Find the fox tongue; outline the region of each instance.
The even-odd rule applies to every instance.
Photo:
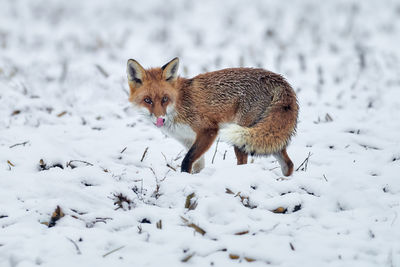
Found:
[[[162,127],[164,123],[164,119],[162,118],[157,118],[156,126],[158,127]]]

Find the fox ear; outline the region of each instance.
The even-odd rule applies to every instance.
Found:
[[[163,70],[163,78],[167,81],[175,81],[177,77],[177,73],[179,65],[179,59],[180,58],[176,57],[169,62],[160,68]]]
[[[133,59],[129,59],[127,63],[127,72],[128,82],[131,89],[132,90],[136,88],[141,86],[143,82],[143,78],[145,74],[145,70],[144,69],[137,61]]]

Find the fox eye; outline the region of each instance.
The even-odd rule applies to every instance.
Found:
[[[165,103],[169,100],[167,96],[164,96],[162,99],[162,103]]]
[[[148,104],[152,104],[152,100],[150,98],[146,97],[145,99],[144,97],[144,102]]]

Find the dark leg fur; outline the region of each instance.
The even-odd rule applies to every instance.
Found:
[[[207,129],[197,134],[196,140],[192,146],[189,150],[182,162],[181,169],[182,172],[186,172],[191,173],[193,163],[203,155],[210,147],[214,141],[217,135],[218,129]]]
[[[234,146],[234,149],[237,160],[237,165],[247,164],[248,154],[239,149],[238,147]]]

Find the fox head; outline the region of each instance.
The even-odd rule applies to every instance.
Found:
[[[175,106],[178,96],[178,92],[176,88],[177,78],[177,72],[179,64],[179,58],[175,58],[160,68],[145,69],[135,60],[129,59],[127,63],[127,74],[130,91],[129,101],[144,114],[150,117],[151,121],[158,127],[161,127],[170,120],[173,115]]]

